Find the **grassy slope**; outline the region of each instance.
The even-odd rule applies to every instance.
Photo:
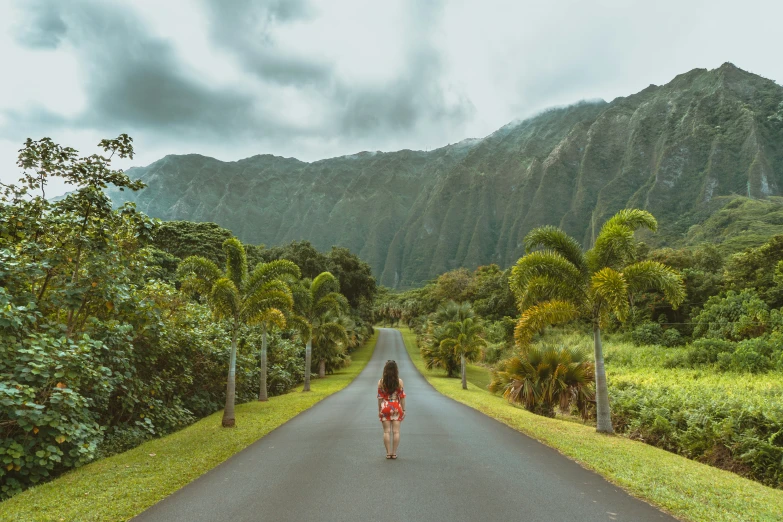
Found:
[[[301,394],[301,386],[291,393],[272,398],[267,402],[254,402],[236,405],[236,429],[221,429],[222,410],[182,430],[165,437],[150,441],[130,451],[95,462],[66,474],[53,481],[26,491],[0,504],[0,521],[85,521],[128,520],[206,472],[324,398],[346,387],[366,365],[372,354],[377,336],[377,332],[364,347],[352,354],[352,365],[323,380],[313,380],[310,393]]]
[[[407,329],[401,329],[409,353],[416,367],[438,391],[549,445],[584,466],[594,470],[636,496],[665,509],[679,518],[697,521],[783,521],[783,491],[769,488],[731,473],[698,463],[654,447],[619,436],[609,437],[597,434],[594,428],[582,424],[541,417],[509,404],[502,397],[496,396],[470,382],[468,390],[462,390],[458,379],[447,379],[439,372],[426,370],[416,345],[415,335]],[[473,366],[474,375],[481,369]]]

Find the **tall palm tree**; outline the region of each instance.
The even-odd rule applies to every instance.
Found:
[[[461,359],[461,368],[462,388],[467,390],[466,369],[466,359],[471,360],[475,360],[480,353],[481,348],[486,347],[486,342],[481,336],[483,332],[483,328],[479,322],[473,318],[469,317],[460,321],[449,323],[446,327],[446,338],[442,340],[440,344],[441,348],[459,355]]]
[[[283,310],[289,310],[293,305],[293,296],[288,286],[280,280],[268,277],[268,268],[261,267],[248,274],[247,260],[244,248],[237,238],[229,238],[223,244],[223,249],[226,255],[226,271],[221,271],[214,262],[200,256],[191,256],[182,261],[178,268],[178,276],[183,280],[183,287],[205,296],[215,318],[229,322],[231,333],[231,350],[227,382],[226,403],[222,420],[223,427],[233,427],[235,423],[234,405],[235,400],[237,339],[241,325],[268,322],[284,323]]]
[[[310,372],[312,361],[312,350],[315,327],[320,324],[320,318],[329,311],[338,313],[348,307],[347,299],[339,292],[339,281],[329,272],[323,272],[311,281],[306,279],[293,289],[295,313],[288,320],[297,327],[306,339],[305,372],[305,379],[303,391],[310,391]]]
[[[556,227],[544,226],[533,230],[525,237],[526,255],[519,259],[511,274],[509,282],[522,313],[515,329],[515,342],[523,350],[528,347],[534,335],[548,325],[563,323],[579,318],[586,318],[592,323],[594,338],[597,424],[597,432],[613,433],[600,331],[613,312],[620,321],[626,320],[629,309],[629,294],[657,289],[676,308],[685,298],[685,288],[680,274],[664,264],[653,261],[636,261],[636,243],[633,232],[641,228],[656,231],[658,223],[649,212],[636,209],[624,209],[604,223],[592,249],[584,252],[578,242]]]
[[[275,291],[279,285],[273,284],[276,282],[299,279],[301,275],[298,266],[289,260],[282,259],[264,263],[258,263],[255,268],[253,274],[257,279],[257,299],[265,299],[269,291]],[[284,328],[286,324],[285,315],[292,311],[292,306],[280,309],[272,307],[267,309],[259,316],[258,321],[262,328],[262,346],[260,359],[260,374],[259,401],[268,401],[267,382],[267,331],[272,327]]]

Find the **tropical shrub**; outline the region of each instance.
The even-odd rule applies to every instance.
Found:
[[[661,344],[667,347],[672,347],[679,346],[683,344],[683,340],[682,336],[678,330],[674,328],[669,328],[664,331],[661,338]]]
[[[705,338],[695,340],[688,349],[686,360],[689,366],[693,367],[701,365],[707,365],[716,363],[722,354],[731,353],[736,349],[735,343],[721,339]]]
[[[664,331],[661,325],[656,322],[646,321],[635,328],[631,334],[631,337],[634,343],[638,345],[657,345],[662,343]]]
[[[709,298],[701,312],[695,318],[694,338],[705,337],[738,341],[762,335],[769,327],[770,316],[768,306],[757,294],[754,290],[746,289],[739,292],[729,290],[724,297],[714,296]]]
[[[521,404],[529,411],[544,416],[555,417],[555,407],[569,414],[573,408],[586,420],[594,411],[595,386],[594,381],[594,368],[586,350],[562,346],[533,345],[519,354],[503,361],[499,370],[493,372],[489,390],[495,393],[501,391],[509,401]]]

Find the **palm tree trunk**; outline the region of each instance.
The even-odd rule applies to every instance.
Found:
[[[237,340],[238,328],[235,326],[233,330],[229,368],[228,374],[227,385],[226,402],[222,422],[222,427],[235,427],[235,415],[234,411],[235,395],[236,358],[237,348]]]
[[[462,389],[467,389],[466,372],[466,359],[464,353],[462,353],[461,356],[461,369],[462,385]]]
[[[594,341],[596,396],[597,424],[597,432],[611,434],[613,433],[607,383],[605,369],[600,332],[600,328],[597,323],[594,326]]]
[[[304,384],[303,391],[310,391],[310,373],[312,353],[312,338],[309,338],[306,344],[305,365],[305,379]]]
[[[319,362],[319,378],[325,378],[325,365],[326,361],[322,358]]]
[[[261,352],[260,375],[260,380],[259,401],[268,401],[267,388],[267,328],[266,324],[263,324],[262,329],[262,347]]]

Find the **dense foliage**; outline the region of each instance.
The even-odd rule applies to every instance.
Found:
[[[757,246],[735,254],[711,243],[679,248],[650,249],[643,244],[637,245],[637,261],[656,261],[682,273],[686,298],[676,311],[659,292],[638,292],[630,294],[625,324],[613,314],[607,316],[606,364],[613,425],[620,433],[712,465],[731,470],[774,487],[783,487],[783,417],[779,410],[783,400],[783,326],[780,297],[783,292],[783,236],[771,236]],[[440,350],[444,329],[437,326],[458,317],[458,310],[482,320],[487,345],[482,351],[480,363],[497,371],[493,389],[502,392],[530,410],[550,416],[560,405],[560,398],[548,391],[573,386],[561,381],[555,388],[548,370],[570,350],[584,353],[591,338],[591,324],[577,319],[566,327],[548,328],[532,338],[529,355],[514,348],[513,333],[519,314],[507,280],[510,273],[493,266],[470,272],[462,268],[448,272],[423,287],[398,293],[381,288],[376,303],[376,317],[390,324],[406,323],[416,332],[425,363],[455,378],[459,373],[459,361],[450,352]],[[565,414],[585,415],[592,423],[592,408],[588,399],[584,409],[575,402],[563,403]],[[479,300],[501,306],[483,308]],[[492,289],[480,297],[479,286]],[[582,362],[592,365],[592,358]]]
[[[209,310],[208,295],[178,282],[176,275],[182,258],[192,255],[217,257],[227,239],[239,243],[214,225],[186,223],[162,224],[146,217],[129,204],[114,209],[103,191],[110,184],[117,189],[138,190],[143,185],[110,166],[112,157],[133,157],[132,140],[126,135],[100,142],[104,153],[81,158],[76,151],[48,140],[28,141],[18,157],[24,175],[17,185],[2,185],[0,197],[0,499],[89,461],[136,446],[148,438],[168,433],[222,408],[226,398],[226,375],[234,338],[236,342],[236,401],[257,399],[259,393],[264,325],[249,321],[233,329]],[[270,395],[285,393],[304,379],[304,345],[298,331],[279,329],[268,331],[267,390]],[[56,176],[75,186],[75,191],[56,201],[46,200],[46,183]],[[362,343],[370,329],[365,326],[351,328],[352,339],[345,346],[346,353]],[[348,252],[335,254],[347,274],[362,269]],[[262,261],[259,247],[247,248],[253,261]],[[366,281],[363,291],[365,296],[374,294],[374,280]]]
[[[608,344],[607,362],[612,386],[610,390],[615,428],[628,436],[702,462],[733,471],[773,487],[783,487],[783,374],[751,375],[744,372],[745,368],[725,372],[672,368],[680,360],[689,356],[687,348],[677,348],[664,351],[617,342]],[[711,348],[717,348],[726,341],[710,340]]]

